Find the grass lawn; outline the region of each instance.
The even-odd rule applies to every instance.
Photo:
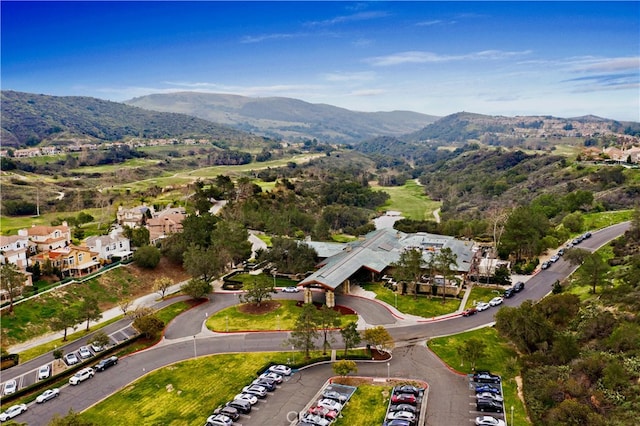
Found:
[[[424,192],[424,188],[419,185],[413,180],[407,180],[404,186],[396,187],[382,187],[375,185],[371,185],[372,189],[386,192],[390,195],[390,199],[381,207],[377,210],[384,211],[392,210],[395,211],[400,211],[405,218],[416,220],[434,220],[433,212],[439,208],[442,203],[431,200]]]
[[[475,303],[484,302],[488,302],[494,297],[502,295],[502,291],[493,288],[485,287],[474,285],[468,298],[465,307],[465,309],[469,308],[475,305]]]
[[[69,217],[71,216],[76,217],[79,211],[74,212],[63,212],[43,213],[39,216],[0,216],[0,229],[2,235],[17,235],[17,231],[20,229],[29,228],[33,225],[43,225],[50,226],[53,221],[59,218]],[[82,211],[93,216],[95,218],[100,218],[101,211],[97,208],[90,209],[83,209]]]
[[[366,426],[382,424],[384,421],[392,386],[383,386],[360,384],[337,420],[334,424],[336,426]]]
[[[240,312],[238,308],[240,305],[233,306],[220,311],[208,318],[206,324],[210,330],[222,332],[227,331],[245,331],[249,330],[262,331],[292,330],[295,322],[299,315],[300,308],[296,306],[296,300],[275,300],[280,306],[276,309],[270,312],[259,315],[253,315]],[[357,321],[357,315],[341,315],[342,327],[351,322]]]
[[[103,425],[108,418],[110,425],[193,425],[201,426],[216,407],[230,400],[247,384],[256,377],[256,373],[270,362],[285,363],[292,354],[284,353],[247,353],[214,355],[178,363],[153,372],[126,387],[122,390],[82,413],[81,419]]]
[[[487,327],[482,329],[461,333],[456,335],[432,339],[428,343],[429,348],[446,363],[453,368],[464,373],[472,373],[468,362],[462,363],[456,349],[468,339],[473,337],[481,340],[486,343],[485,356],[478,360],[475,370],[488,370],[495,374],[502,375],[506,411],[510,414],[510,407],[514,406],[514,423],[519,425],[530,424],[527,418],[525,408],[523,403],[517,394],[517,386],[514,378],[518,373],[517,354],[506,340],[502,339],[494,328]]]
[[[446,314],[454,312],[459,308],[461,301],[460,299],[447,298],[443,305],[441,297],[437,297],[429,298],[428,296],[420,295],[416,298],[412,295],[401,295],[397,294],[397,309],[401,312],[408,314],[415,315],[427,318]],[[395,306],[396,298],[396,294],[391,290],[378,283],[360,284],[366,290],[376,292],[376,298],[383,301],[392,306]]]
[[[626,221],[631,220],[633,214],[633,210],[612,211],[595,213],[587,213],[583,215],[584,221],[584,228],[590,230],[595,230],[604,228],[608,226]]]
[[[243,282],[244,284],[253,282],[260,283],[268,282],[274,284],[275,287],[286,287],[293,286],[297,285],[298,281],[287,279],[289,278],[276,277],[274,281],[274,276],[263,273],[257,275],[253,275],[246,273],[242,273],[233,276],[232,279],[234,280]]]

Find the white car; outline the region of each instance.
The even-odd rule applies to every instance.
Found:
[[[15,417],[24,412],[28,410],[26,404],[19,404],[10,407],[4,412],[0,414],[0,421],[4,422]]]
[[[326,398],[319,401],[318,400],[317,406],[327,408],[331,410],[341,411],[343,405],[336,401],[331,399],[326,399]]]
[[[51,369],[50,365],[47,364],[40,367],[38,371],[38,378],[39,380],[43,380],[49,378],[51,374]]]
[[[84,368],[76,373],[76,374],[69,379],[69,383],[72,385],[76,385],[83,381],[84,381],[94,376],[95,372],[92,368]]]
[[[216,415],[212,415],[208,417],[205,426],[230,426],[234,423],[230,417],[220,414]]]
[[[267,370],[269,371],[280,375],[287,376],[291,375],[293,373],[292,372],[291,368],[290,368],[285,365],[273,365]]]
[[[406,420],[410,422],[414,422],[416,418],[416,415],[410,412],[406,411],[396,411],[388,414],[387,419],[388,420],[392,420],[396,419],[401,420]]]
[[[314,414],[305,414],[302,419],[304,424],[311,424],[319,426],[327,426],[331,424],[331,420],[328,419]]]
[[[267,390],[265,387],[256,385],[248,385],[250,386],[246,386],[242,389],[242,393],[247,393],[253,395],[254,395],[259,398],[265,398],[267,394]]]
[[[504,299],[501,297],[494,297],[494,298],[490,300],[489,305],[492,306],[497,306],[503,303]]]
[[[477,311],[480,312],[488,309],[492,306],[488,303],[484,302],[479,302],[476,306]]]
[[[92,342],[90,346],[94,353],[95,352],[100,352],[104,350],[104,347],[95,343],[96,342]]]
[[[73,353],[69,353],[64,356],[65,360],[68,365],[73,365],[78,363],[79,361],[78,357],[72,352]]]
[[[5,395],[9,395],[15,393],[17,389],[17,384],[16,380],[12,379],[11,379],[4,384],[3,393]]]
[[[277,384],[281,384],[283,381],[283,376],[279,374],[272,372],[265,372],[258,377],[261,379],[267,379],[275,381]]]
[[[479,416],[481,417],[476,417],[475,421],[475,425],[478,426],[505,426],[505,422],[503,420],[490,416]]]
[[[299,292],[299,289],[296,287],[292,287],[286,287],[282,289],[282,292],[289,293],[295,293]]]
[[[255,395],[244,393],[242,393],[237,395],[232,399],[237,400],[243,400],[248,401],[251,405],[255,405],[257,403],[258,399]]]
[[[85,359],[89,358],[93,356],[93,354],[89,349],[87,346],[81,346],[78,351],[80,358]]]
[[[54,389],[50,389],[46,390],[36,398],[36,403],[43,403],[58,396],[59,396],[59,389],[57,388],[52,388]]]
[[[500,395],[489,392],[482,392],[476,394],[476,398],[479,399],[490,399],[499,402],[503,402],[503,397]]]

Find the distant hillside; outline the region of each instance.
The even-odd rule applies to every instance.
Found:
[[[256,98],[231,95],[188,92],[156,94],[135,98],[124,103],[151,110],[188,114],[214,122],[230,125],[237,129],[276,138],[297,141],[316,138],[319,142],[327,142],[356,144],[363,140],[379,136],[397,136],[417,131],[435,121],[438,117],[406,111],[378,112],[358,112],[324,104],[312,104],[297,99],[278,97]]]
[[[111,102],[89,97],[61,97],[2,90],[1,95],[2,133],[1,140],[3,146],[35,145],[41,142],[57,141],[59,142],[79,140],[104,141],[114,141],[129,137],[161,138],[206,136],[215,139],[245,139],[251,136],[228,127],[183,114],[150,111],[121,103]]]

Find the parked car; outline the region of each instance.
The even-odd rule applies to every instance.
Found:
[[[304,415],[303,414],[302,420],[307,423],[318,426],[327,426],[331,424],[332,420],[324,418],[318,415],[308,413]]]
[[[403,386],[395,387],[393,391],[395,393],[407,393],[412,394],[416,396],[418,396],[422,390],[422,389],[409,385],[401,385]]]
[[[94,376],[95,372],[92,368],[84,368],[76,373],[76,374],[69,379],[69,383],[72,385],[76,385]]]
[[[288,293],[298,293],[299,291],[300,290],[296,287],[290,286],[291,287],[286,287],[282,289],[283,292]]]
[[[251,405],[255,405],[257,403],[258,399],[255,395],[253,395],[245,393],[240,393],[234,397],[234,400],[241,400],[248,401]]]
[[[80,358],[85,359],[89,358],[93,356],[93,354],[89,349],[87,346],[81,346],[78,351]]]
[[[391,402],[395,404],[398,404],[403,403],[408,404],[415,405],[418,399],[414,396],[416,395],[408,394],[394,394],[391,398]]]
[[[248,385],[250,386],[245,386],[242,390],[243,393],[246,393],[254,395],[259,398],[265,398],[267,394],[267,389],[262,386],[252,385]]]
[[[511,288],[507,288],[503,293],[502,297],[505,298],[510,298],[514,296],[516,292],[515,291],[513,287],[509,287]]]
[[[338,417],[339,413],[338,411],[329,409],[330,408],[318,406],[314,406],[309,409],[309,413],[314,415],[318,415],[322,417],[334,420]]]
[[[96,371],[100,372],[105,370],[110,367],[117,364],[119,358],[115,356],[111,356],[111,357],[103,359],[94,367]]]
[[[550,268],[548,267],[552,264],[548,261],[546,261],[542,263],[541,268],[541,269],[545,270],[544,269]]]
[[[584,239],[590,238],[593,235],[589,232],[587,232],[583,235]]]
[[[394,420],[385,421],[382,426],[412,426],[413,422],[407,420],[399,419],[392,419]]]
[[[65,362],[69,365],[73,365],[78,363],[80,361],[79,360],[75,353],[72,352],[65,355],[64,356]]]
[[[230,418],[234,421],[236,421],[240,416],[239,410],[236,408],[232,406],[224,405],[226,406],[218,408],[212,413],[215,415],[219,415],[221,414]]]
[[[52,388],[54,389],[50,389],[46,390],[36,398],[36,403],[43,403],[58,396],[59,396],[59,389],[57,388]]]
[[[51,366],[48,364],[40,367],[38,371],[38,378],[39,380],[43,380],[49,378],[51,374]]]
[[[94,353],[100,352],[104,350],[104,347],[100,345],[99,346],[96,342],[92,342],[90,345],[91,348]]]
[[[503,298],[498,296],[491,299],[489,303],[490,306],[497,306],[503,303],[504,299]]]
[[[229,417],[222,415],[213,415],[208,417],[206,421],[205,426],[230,426],[234,423],[233,422]]]
[[[258,379],[260,378],[253,380],[252,385],[262,386],[269,392],[274,392],[277,387],[277,383],[274,381],[266,379]]]
[[[488,309],[492,306],[488,303],[484,302],[480,302],[476,304],[476,308],[477,312],[480,312]]]
[[[489,399],[493,400],[497,402],[503,402],[503,398],[501,395],[490,392],[483,392],[479,393],[476,393],[476,397],[478,400],[481,399]]]
[[[317,406],[327,408],[331,410],[341,411],[343,407],[344,406],[340,403],[334,400],[326,398],[324,398],[319,401],[318,400]]]
[[[417,413],[417,409],[415,406],[407,404],[391,404],[388,411],[392,412],[397,411],[407,411],[415,414]]]
[[[292,374],[292,372],[291,368],[290,368],[285,365],[273,365],[267,370],[281,375],[288,376]]]
[[[16,380],[12,379],[7,381],[4,385],[3,392],[4,395],[9,395],[15,393],[17,389],[17,384]]]
[[[524,290],[525,286],[524,282],[520,281],[514,284],[513,288],[515,292],[519,292],[523,290]]]
[[[17,416],[26,411],[27,411],[27,405],[25,404],[20,404],[9,407],[5,412],[0,413],[0,421],[4,422]]]
[[[482,416],[480,417],[476,417],[475,421],[475,425],[478,426],[505,426],[505,422],[503,420],[490,416]]]
[[[462,312],[462,316],[467,317],[472,316],[470,315],[475,315],[478,311],[477,309],[472,307],[467,309]]]
[[[491,372],[484,371],[480,371],[475,373],[472,377],[472,381],[480,383],[496,383],[496,384],[501,382],[501,380],[500,376],[489,373]]]
[[[494,386],[490,384],[480,384],[482,385],[477,385],[475,388],[475,392],[478,393],[489,392],[495,394],[501,394],[501,391],[499,387]]]
[[[322,397],[330,399],[343,403],[349,398],[345,395],[333,390],[326,390],[322,393]]]
[[[499,412],[499,413],[503,412],[503,403],[494,401],[493,400],[481,399],[482,400],[477,400],[476,405],[477,410],[482,412],[486,411],[495,412]]]
[[[226,404],[226,406],[232,407],[236,409],[241,413],[243,414],[247,414],[251,412],[252,408],[252,406],[251,402],[245,399],[234,399]]]
[[[416,415],[413,413],[405,411],[395,411],[397,412],[392,412],[387,415],[387,420],[392,420],[396,419],[405,420],[412,422],[416,421]]]
[[[557,262],[560,258],[560,256],[556,254],[557,255],[554,255],[548,260],[553,263]]]
[[[271,372],[265,372],[258,377],[261,379],[266,379],[275,381],[277,384],[281,384],[283,381],[283,376],[279,374]]]
[[[565,251],[565,250],[566,249],[562,248],[558,250],[557,255],[562,256],[564,255]]]

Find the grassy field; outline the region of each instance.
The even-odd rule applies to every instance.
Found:
[[[424,189],[413,180],[408,180],[403,186],[397,187],[382,187],[375,185],[371,185],[373,190],[377,190],[386,192],[391,196],[385,205],[379,208],[380,211],[400,211],[405,218],[416,220],[434,220],[433,212],[441,207],[441,202],[434,201],[424,194]]]
[[[62,212],[44,213],[39,216],[0,216],[0,233],[3,235],[16,235],[19,229],[29,228],[33,225],[44,225],[49,226],[55,220],[59,218],[74,217],[78,215],[79,211],[74,212]],[[82,211],[98,219],[100,219],[101,211],[98,207],[93,209],[83,209]],[[115,215],[113,215],[113,220],[115,220]]]
[[[208,356],[175,364],[153,372],[132,383],[122,390],[82,413],[81,418],[101,425],[109,418],[109,425],[193,425],[201,426],[215,408],[229,400],[256,377],[256,373],[270,362],[285,363],[291,355],[290,353],[239,353]]]
[[[502,294],[502,291],[495,289],[487,287],[483,287],[474,285],[468,298],[466,303],[465,308],[466,309],[475,305],[475,303],[484,302],[489,302],[493,298]]]
[[[514,407],[514,425],[531,425],[527,417],[525,407],[522,401],[518,396],[517,385],[515,379],[519,371],[517,363],[517,354],[506,341],[502,339],[494,328],[488,327],[451,336],[433,339],[428,342],[429,348],[446,363],[456,370],[465,373],[471,373],[470,365],[461,361],[456,349],[468,339],[474,337],[479,339],[486,343],[485,355],[477,362],[476,370],[488,370],[495,374],[501,375],[505,401],[506,411],[510,412],[510,406]]]
[[[360,384],[352,396],[340,416],[334,424],[336,426],[363,426],[378,425],[384,422],[387,407],[392,387],[388,386],[383,386]]]
[[[620,210],[622,211],[617,211],[593,213],[588,213],[583,215],[584,219],[584,228],[590,230],[595,230],[604,228],[608,226],[626,221],[631,220],[633,214],[633,210]]]
[[[233,306],[220,311],[210,317],[205,323],[210,330],[222,332],[228,331],[232,332],[252,330],[255,331],[266,331],[289,330],[293,329],[295,322],[299,315],[300,308],[296,306],[297,301],[291,300],[276,300],[280,307],[270,312],[259,315],[244,314],[238,309],[240,305]],[[357,315],[341,315],[342,326],[346,325],[350,322],[357,322]]]
[[[360,284],[366,290],[376,292],[376,298],[383,301],[392,306],[395,306],[400,312],[427,318],[451,313],[457,310],[462,300],[447,298],[444,304],[441,297],[435,297],[431,298],[421,295],[416,298],[412,295],[397,295],[397,307],[396,304],[396,293],[378,283]]]

